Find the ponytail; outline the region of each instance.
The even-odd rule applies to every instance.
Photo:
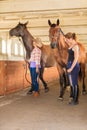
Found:
[[[71,38],[75,40],[76,40],[76,35],[77,34],[73,33],[70,32],[66,34],[65,37],[69,39]]]
[[[74,33],[72,33],[72,37],[75,41],[76,39],[76,34]]]

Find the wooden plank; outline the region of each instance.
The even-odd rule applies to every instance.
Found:
[[[26,11],[24,10],[28,11],[45,10],[60,9],[64,9],[83,8],[87,7],[87,3],[86,0],[78,0],[74,1],[66,0],[68,1],[62,0],[63,1],[59,0],[45,0],[47,1],[39,0],[28,0],[24,1],[26,0],[21,0],[21,2],[17,0],[13,1],[1,1],[0,4],[0,12],[11,12]]]

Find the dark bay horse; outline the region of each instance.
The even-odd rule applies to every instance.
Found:
[[[39,77],[43,84],[45,89],[45,93],[46,92],[50,89],[47,87],[47,83],[44,81],[43,76],[44,68],[46,67],[50,67],[57,66],[58,69],[59,66],[55,58],[55,54],[57,54],[57,49],[54,49],[54,50],[49,46],[51,45],[44,45],[44,43],[41,49],[42,53],[41,62],[41,71]],[[18,25],[9,31],[10,36],[12,36],[21,37],[26,51],[26,59],[29,59],[30,57],[31,52],[33,48],[33,40],[34,38],[28,30],[27,27],[28,22],[27,22],[24,24],[23,24],[19,22]]]
[[[64,39],[64,37],[65,39],[64,34],[59,25],[59,18],[56,23],[57,24],[53,23],[53,25],[49,19],[48,22],[48,23],[50,27],[49,32],[50,44],[51,48],[55,49],[56,47],[58,50],[57,54],[58,52],[58,54],[56,58],[57,58],[57,62],[60,62],[61,60],[61,65],[62,67],[66,67],[67,60],[68,56],[68,46],[65,41]],[[82,80],[82,89],[83,87],[82,93],[85,94],[86,92],[85,79],[85,75],[86,59],[86,54],[85,49],[83,45],[81,43],[77,42],[79,46],[80,49],[80,53],[78,61],[79,61],[80,67],[80,77]],[[62,83],[61,84],[62,87],[61,88],[62,94],[64,94],[65,87],[62,86]],[[59,74],[61,75],[61,80],[63,76],[63,73]],[[60,60],[59,58],[60,56]],[[62,70],[61,72],[63,72]]]

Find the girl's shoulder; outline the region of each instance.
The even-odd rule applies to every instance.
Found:
[[[72,48],[72,50],[79,50],[79,48],[78,44],[75,44]]]

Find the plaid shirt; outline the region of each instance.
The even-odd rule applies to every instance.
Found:
[[[34,62],[36,63],[36,65],[40,65],[41,55],[41,50],[37,47],[33,49],[31,53],[31,57],[29,61],[31,62],[29,63]]]

